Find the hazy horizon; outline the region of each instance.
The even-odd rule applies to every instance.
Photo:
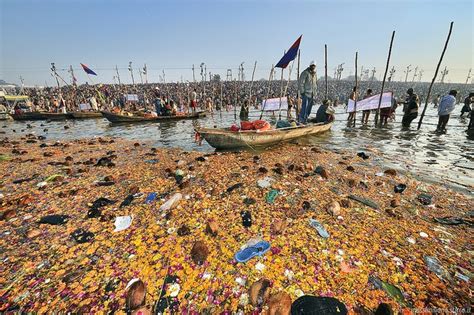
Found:
[[[440,72],[447,67],[446,83],[465,83],[469,70],[473,65],[473,5],[471,1],[364,1],[356,3],[345,1],[163,1],[156,2],[141,0],[132,2],[98,0],[66,1],[0,0],[1,19],[0,78],[7,82],[19,84],[21,75],[27,86],[56,84],[50,73],[51,62],[55,62],[59,74],[70,84],[71,79],[67,70],[71,64],[80,85],[89,80],[80,67],[80,63],[86,64],[98,74],[94,82],[113,83],[117,64],[122,83],[132,83],[127,63],[133,62],[135,83],[141,82],[138,70],[147,64],[149,82],[161,82],[164,69],[167,82],[193,79],[191,67],[194,63],[196,80],[201,81],[199,64],[205,62],[208,73],[218,74],[225,80],[227,69],[231,68],[236,79],[239,65],[244,62],[245,78],[250,79],[254,62],[257,61],[256,80],[267,79],[272,64],[276,63],[298,36],[303,34],[301,45],[301,71],[314,59],[318,65],[318,76],[324,75],[324,44],[328,44],[328,75],[332,77],[338,64],[343,64],[342,79],[354,73],[354,54],[359,51],[359,67],[376,69],[375,77],[380,80],[384,70],[391,32],[396,31],[390,67],[395,67],[394,81],[404,81],[406,66],[411,65],[407,81],[412,81],[415,68],[423,69],[422,82],[431,81],[447,35],[450,21],[454,21],[453,33]],[[295,79],[296,68],[291,77]],[[274,76],[279,79],[280,71]]]

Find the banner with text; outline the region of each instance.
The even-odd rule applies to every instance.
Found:
[[[136,94],[126,94],[126,97],[127,101],[137,101],[138,103],[139,98],[138,100],[138,95]]]
[[[356,108],[357,111],[370,110],[377,109],[378,107],[379,100],[380,96],[380,94],[376,94],[378,95],[375,95],[359,101],[357,101]],[[391,107],[392,105],[392,93],[394,92],[389,91],[391,92],[384,92],[382,96],[382,101],[380,107],[380,108],[384,108]],[[353,112],[354,110],[354,101],[349,99],[347,108],[347,112]]]
[[[262,101],[262,109],[263,107],[265,111],[275,111],[279,110],[280,106],[280,99],[279,97],[277,98],[273,98],[265,100]],[[287,101],[287,97],[282,97],[281,100],[281,108],[283,109],[287,109],[288,105]]]

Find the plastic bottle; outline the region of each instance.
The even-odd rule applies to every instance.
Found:
[[[181,193],[176,193],[167,201],[162,205],[160,206],[159,210],[162,211],[167,211],[175,207],[176,205],[182,198],[183,197]]]
[[[451,277],[448,272],[441,264],[437,258],[430,256],[426,256],[424,257],[425,265],[426,263],[428,269],[433,272],[441,279],[450,279]]]

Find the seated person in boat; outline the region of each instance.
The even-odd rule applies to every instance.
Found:
[[[316,117],[310,120],[311,122],[316,123],[328,123],[333,121],[334,119],[334,115],[335,111],[333,107],[329,105],[331,104],[329,100],[324,100],[322,105],[318,108],[316,115]]]
[[[166,102],[162,110],[162,115],[165,116],[169,116],[173,115],[173,101],[170,100]]]

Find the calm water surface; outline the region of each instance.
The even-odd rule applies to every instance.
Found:
[[[447,134],[435,134],[437,120],[436,110],[430,107],[427,112],[421,130],[416,130],[416,119],[411,129],[405,130],[401,128],[401,117],[397,116],[396,121],[389,123],[387,127],[374,128],[372,120],[365,126],[357,124],[355,128],[347,127],[343,108],[339,107],[336,112],[336,121],[331,131],[317,136],[307,137],[297,141],[301,145],[318,145],[325,149],[336,150],[340,149],[365,150],[380,153],[382,158],[377,159],[377,163],[394,167],[402,171],[408,171],[420,178],[448,185],[469,194],[474,194],[474,136],[466,133],[468,119],[459,117],[460,107],[456,109],[449,122]],[[85,120],[15,122],[17,121],[0,121],[2,135],[14,137],[30,133],[46,136],[47,140],[56,140],[99,137],[99,136],[116,137],[144,141],[150,141],[157,146],[172,147],[180,147],[187,150],[214,151],[204,140],[201,146],[194,142],[193,122],[189,120],[173,122],[111,125],[106,119],[91,119]],[[220,113],[198,120],[202,126],[229,126],[235,122],[233,111]],[[254,118],[259,117],[259,112],[253,110],[250,115]],[[270,115],[266,115],[267,120],[275,120]],[[63,129],[66,124],[70,129]],[[28,123],[32,128],[27,128]]]

